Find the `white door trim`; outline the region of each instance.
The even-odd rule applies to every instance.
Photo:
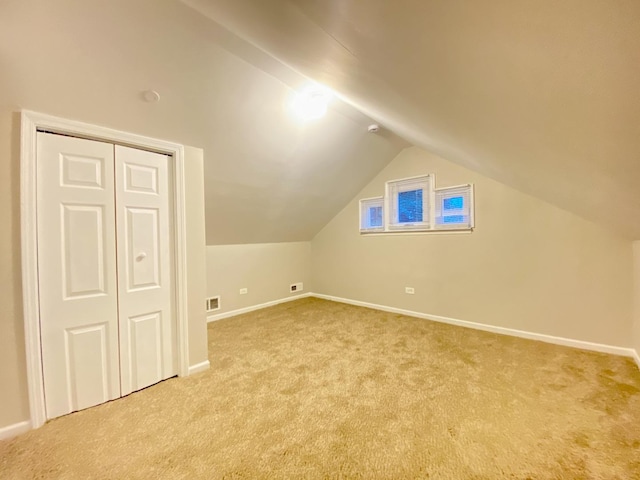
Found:
[[[184,149],[183,145],[65,119],[26,110],[21,111],[21,186],[21,232],[23,301],[27,370],[31,423],[31,428],[37,428],[46,422],[40,342],[40,328],[37,248],[36,163],[36,131],[41,130],[140,148],[170,155],[173,159],[174,169],[173,179],[174,183],[175,271],[177,334],[176,344],[178,352],[178,375],[188,376],[187,270],[186,253],[186,229]]]

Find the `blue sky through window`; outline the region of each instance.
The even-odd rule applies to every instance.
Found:
[[[464,223],[465,221],[465,216],[463,215],[449,215],[443,217],[443,223],[448,224],[455,224]]]
[[[414,223],[423,221],[423,189],[417,189],[398,193],[398,223]]]
[[[443,204],[443,209],[445,210],[462,209],[464,206],[464,200],[463,196],[459,196],[455,197],[445,198]]]

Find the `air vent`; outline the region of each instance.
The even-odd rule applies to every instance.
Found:
[[[220,309],[220,296],[214,296],[216,297],[211,297],[206,299],[206,311],[209,312],[215,311]]]

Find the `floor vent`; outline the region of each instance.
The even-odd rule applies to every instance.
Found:
[[[206,299],[206,311],[209,312],[215,311],[220,309],[220,296],[214,296],[216,297],[211,297]]]

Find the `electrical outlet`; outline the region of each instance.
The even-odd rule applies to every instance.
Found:
[[[291,284],[290,287],[290,293],[296,293],[303,290],[303,282],[297,282],[299,283]]]
[[[240,294],[243,295],[248,293],[248,288],[241,288],[239,291]]]
[[[414,294],[415,292],[415,291],[413,287],[405,287],[405,293],[408,294]]]

